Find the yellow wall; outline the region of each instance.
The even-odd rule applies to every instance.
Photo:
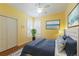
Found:
[[[75,6],[77,3],[71,3],[69,4],[68,5],[65,12],[67,16]]]
[[[66,22],[65,17],[65,12],[61,12],[59,13],[52,14],[45,16],[44,15],[41,19],[41,25],[42,23],[41,27],[42,25],[41,29],[42,33],[41,35],[46,38],[50,39],[54,39],[58,37],[58,35],[63,35],[63,31],[62,31],[65,27],[65,23],[66,25],[65,20]],[[59,19],[60,21],[60,29],[56,30],[47,30],[46,27],[46,21],[49,20],[56,20],[54,19]]]
[[[46,16],[42,16],[41,19],[41,31],[42,31],[41,35],[46,38],[51,39],[55,38],[59,35],[62,35],[63,34],[63,30],[67,25],[67,16],[76,4],[69,4],[65,12],[63,12],[52,14]],[[26,28],[28,27],[25,28],[26,25],[25,25],[28,15],[26,15],[22,12],[21,11],[16,9],[12,7],[7,4],[0,4],[0,15],[3,15],[11,17],[16,18],[18,22],[18,44],[16,45],[21,45],[29,41],[30,41],[29,38],[28,39],[26,33],[27,29]],[[46,27],[46,21],[49,20],[54,20],[55,19],[60,19],[60,29],[58,30],[47,30]],[[34,22],[35,21],[33,17],[32,16],[33,20],[33,24]]]
[[[64,31],[64,29],[68,28],[67,27],[68,22],[67,24],[67,22],[68,18],[67,20],[68,16],[68,15],[73,8],[75,7],[76,3],[70,3],[69,5],[68,3],[67,9],[63,12],[52,14],[46,16],[42,16],[41,21],[41,25],[42,23],[41,28],[42,34],[41,35],[46,38],[51,39],[59,37],[57,36],[59,35],[63,35]],[[49,20],[55,20],[56,19],[60,19],[60,29],[58,30],[47,30],[46,27],[46,21]]]
[[[3,15],[15,18],[17,19],[18,27],[18,36],[17,43],[18,41],[17,45],[21,45],[25,43],[26,43],[27,40],[28,42],[27,36],[26,38],[25,25],[25,20],[27,19],[27,15],[26,17],[25,14],[20,11],[15,9],[15,8],[12,7],[7,4],[0,4],[0,15]]]

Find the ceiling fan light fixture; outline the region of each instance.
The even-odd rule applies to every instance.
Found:
[[[43,8],[38,8],[37,11],[39,13],[41,13],[43,10]]]

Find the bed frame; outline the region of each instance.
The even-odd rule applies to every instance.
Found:
[[[69,36],[75,40],[77,41],[77,54],[79,57],[79,49],[78,51],[79,47],[79,26],[75,27],[72,27],[65,30],[65,34]]]

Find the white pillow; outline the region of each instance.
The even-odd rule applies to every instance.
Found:
[[[58,52],[62,52],[65,46],[65,42],[62,36],[61,36],[59,37],[58,37],[56,41],[57,43],[56,42],[57,46]]]

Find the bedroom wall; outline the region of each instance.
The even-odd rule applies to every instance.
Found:
[[[67,16],[71,10],[76,4],[69,4],[65,12],[55,13],[57,14],[51,14],[46,16],[42,16],[41,19],[41,31],[42,31],[41,35],[46,38],[50,39],[54,39],[59,35],[63,35],[63,30],[66,26],[67,28],[67,23],[66,19],[67,21]],[[31,40],[28,40],[28,39],[26,35],[27,28],[25,31],[25,26],[26,20],[28,16],[29,15],[26,15],[20,11],[12,7],[7,4],[0,4],[0,15],[3,15],[13,17],[17,19],[18,21],[18,44],[16,45],[21,45]],[[44,23],[48,20],[54,20],[55,19],[60,19],[60,29],[58,30],[47,30],[45,24],[47,23]],[[33,20],[33,22],[34,22],[34,21]]]
[[[67,9],[63,12],[52,14],[46,16],[42,16],[41,19],[41,27],[42,35],[41,33],[42,37],[50,39],[54,39],[58,37],[59,35],[63,35],[64,31],[65,30],[62,30],[67,28],[67,16],[74,7],[76,4],[77,3],[70,3],[69,5],[68,3]],[[55,19],[60,19],[60,29],[58,30],[47,30],[46,27],[46,21],[49,20],[54,20]]]
[[[41,19],[41,28],[42,34],[41,35],[45,38],[51,39],[55,39],[59,36],[57,35],[63,35],[63,30],[65,27],[66,23],[65,20],[66,22],[65,17],[65,12],[61,12],[59,13],[51,14],[46,16],[42,16]],[[46,27],[46,21],[49,20],[56,20],[54,19],[59,19],[60,21],[60,28],[57,30],[47,30]]]
[[[25,32],[26,34],[25,29],[25,20],[27,19],[27,15],[26,15],[20,11],[12,7],[7,4],[0,4],[0,15],[3,15],[11,17],[16,18],[18,23],[18,34],[17,45],[21,45],[27,42],[28,41],[29,41],[27,38]]]

